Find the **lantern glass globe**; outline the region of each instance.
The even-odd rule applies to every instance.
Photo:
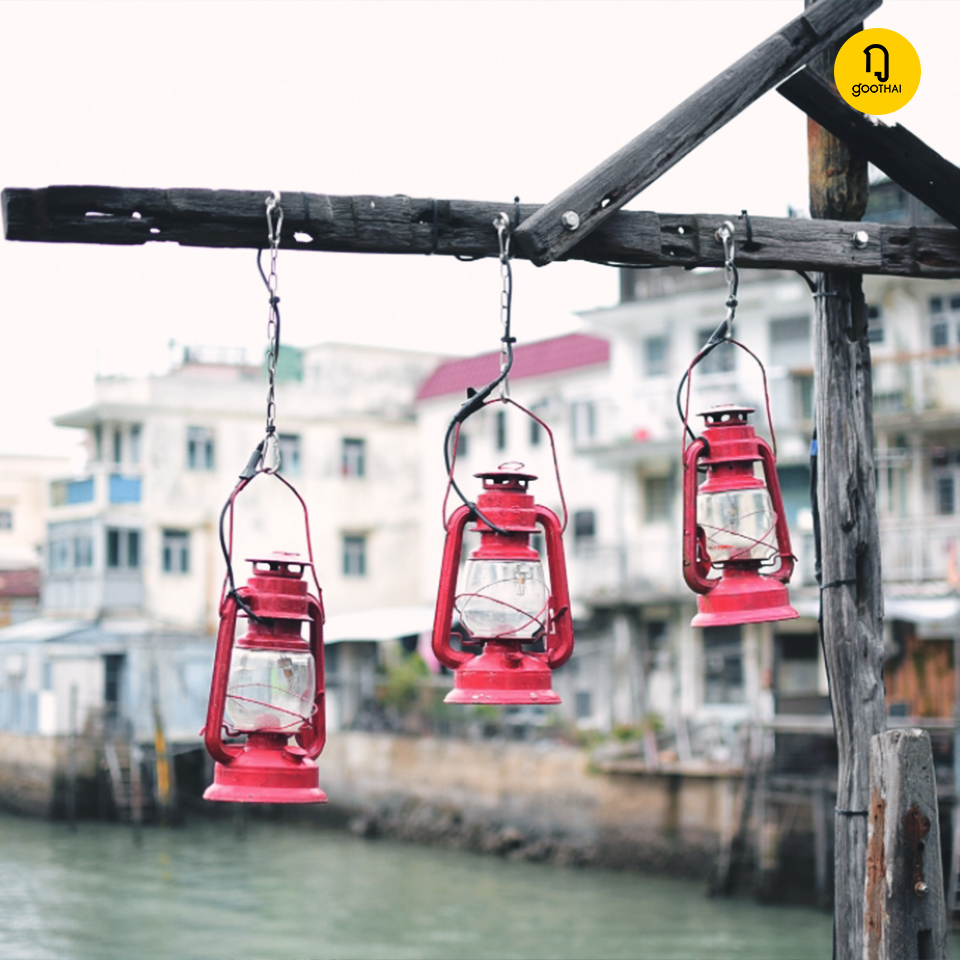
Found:
[[[316,693],[316,676],[314,656],[308,652],[294,652],[248,648],[236,646],[233,654],[224,711],[225,720],[230,727],[243,733],[269,732],[294,734],[311,717]]]
[[[754,486],[750,488],[727,490],[709,493],[700,493],[697,498],[697,521],[706,536],[708,554],[712,563],[732,561],[768,561],[777,555],[776,517],[767,488]]]
[[[466,560],[461,580],[462,588],[456,599],[456,604],[462,626],[473,637],[484,639],[516,639],[531,640],[540,635],[545,627],[548,601],[548,592],[542,565],[539,561],[474,559]]]

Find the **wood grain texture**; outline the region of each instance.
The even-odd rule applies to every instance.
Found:
[[[517,243],[527,258],[543,266],[566,253],[655,180],[763,94],[880,6],[882,0],[820,0],[716,77],[522,223],[517,232]],[[572,231],[565,228],[560,218],[568,210],[579,216],[579,227]]]
[[[666,214],[620,211],[563,258],[639,266],[720,266],[723,250],[714,233],[724,220],[735,222],[738,240],[737,263],[742,267],[817,271],[831,269],[864,273],[948,278],[960,276],[960,231],[952,228],[924,228],[824,220],[751,217],[752,245],[745,250],[746,222],[732,214]],[[270,191],[232,191],[140,189],[90,186],[62,186],[37,189],[8,188],[2,194],[5,235],[9,240],[133,245],[154,242],[173,242],[188,246],[258,248],[266,245],[264,200]],[[433,199],[425,198],[283,193],[284,220],[281,243],[283,249],[424,255],[433,252]],[[437,200],[436,256],[494,257],[499,254],[492,219],[502,209],[515,217],[513,204],[460,200]],[[861,250],[852,242],[855,230],[865,230],[869,240]],[[519,215],[525,219],[540,207],[523,203]],[[296,233],[311,238],[299,243]]]
[[[778,92],[863,158],[875,165],[901,186],[955,226],[960,227],[960,169],[900,125],[886,126],[882,122],[873,120],[851,107],[821,78],[807,69],[796,74],[778,87]]]
[[[835,823],[835,959],[861,960],[863,939],[863,896],[866,868],[870,738],[885,729],[886,713],[883,684],[882,591],[873,448],[871,364],[867,334],[867,317],[860,276],[833,272],[818,274],[814,341],[815,411],[818,439],[817,475],[822,552],[821,632],[838,748],[837,813]]]
[[[872,737],[870,761],[870,812],[868,836],[867,880],[864,898],[865,926],[864,960],[947,960],[947,937],[936,779],[929,733],[909,728],[889,731]]]

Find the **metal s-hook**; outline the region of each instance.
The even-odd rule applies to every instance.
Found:
[[[280,203],[281,195],[279,191],[272,191],[272,195],[266,199],[265,203],[266,209],[266,215],[268,230],[268,240],[271,247],[275,249],[279,245],[283,220],[283,210]]]

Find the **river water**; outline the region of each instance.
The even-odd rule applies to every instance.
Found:
[[[4,815],[0,815],[0,958],[91,958],[238,958],[344,958],[415,960],[434,958],[724,958],[778,960],[831,957],[831,919],[828,914],[801,908],[756,906],[752,901],[708,900],[700,883],[591,869],[560,868],[378,840],[371,841],[305,824],[250,821],[239,838],[228,820],[196,821],[183,828],[145,830],[138,848],[128,827],[82,822],[72,834],[65,825]]]

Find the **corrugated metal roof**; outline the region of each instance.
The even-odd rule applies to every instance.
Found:
[[[609,342],[603,338],[584,334],[572,334],[515,347],[511,381],[608,363],[610,354]],[[463,393],[467,387],[480,388],[494,379],[499,371],[499,351],[450,361],[440,365],[424,382],[417,394],[417,400],[453,393]]]

